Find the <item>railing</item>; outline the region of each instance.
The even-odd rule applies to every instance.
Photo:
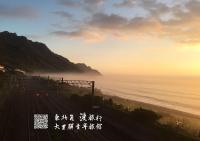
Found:
[[[62,89],[60,86],[65,85],[74,86],[80,88],[87,88],[91,89],[91,94],[94,95],[95,89],[95,81],[79,80],[65,80],[62,78],[49,77],[33,76],[29,76],[19,77],[14,75],[10,77],[6,77],[3,79],[8,80],[9,89],[16,88],[14,87],[23,88],[27,88],[27,87],[32,90],[33,89],[35,89],[34,86],[30,85],[31,82],[37,84],[35,83],[41,82],[48,86],[48,87],[55,86],[58,91]]]
[[[68,85],[77,87],[82,88],[82,87],[85,88],[91,88],[91,94],[94,95],[95,85],[95,81],[80,80],[64,80],[62,77],[61,80],[58,81],[62,84],[68,84]]]

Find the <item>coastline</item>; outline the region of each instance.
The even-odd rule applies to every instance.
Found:
[[[184,128],[178,128],[167,123],[160,124],[159,120],[168,117],[167,114],[172,112],[167,112],[165,114],[158,111],[164,111],[160,107],[138,102],[120,98],[118,97],[107,96],[101,93],[101,91],[97,89],[93,100],[91,99],[92,97],[90,89],[86,88],[82,88],[75,86],[71,86],[66,84],[58,86],[56,81],[53,80],[49,81],[49,79],[38,77],[32,77],[28,82],[29,85],[27,85],[27,81],[24,81],[27,90],[30,87],[34,89],[39,92],[35,94],[31,94],[27,91],[23,91],[19,89],[11,92],[8,98],[12,98],[12,104],[15,103],[18,111],[29,106],[24,107],[18,106],[16,103],[27,102],[27,95],[30,102],[23,104],[27,105],[30,103],[37,102],[34,104],[39,104],[40,100],[40,106],[36,105],[31,105],[34,107],[39,107],[44,112],[49,111],[52,113],[59,111],[72,111],[77,111],[94,112],[94,109],[91,109],[91,105],[94,101],[98,107],[99,106],[100,110],[96,109],[95,108],[95,112],[102,114],[105,120],[104,122],[105,130],[101,130],[103,131],[97,135],[92,133],[90,136],[87,136],[89,141],[91,135],[95,137],[101,137],[102,135],[106,136],[105,140],[110,139],[110,134],[113,134],[112,139],[117,140],[131,140],[137,138],[141,140],[152,140],[153,141],[156,137],[159,140],[168,140],[195,141],[199,140],[199,133],[197,129],[193,130],[180,130]],[[6,103],[1,108],[6,109],[3,113],[9,113],[9,109]],[[16,117],[15,113],[12,112],[13,115],[8,118]],[[20,123],[26,124],[23,119]],[[45,91],[41,93],[41,87]],[[4,122],[2,120],[2,126],[4,126]],[[54,135],[56,133],[52,132],[50,133]],[[61,91],[58,92],[58,87]],[[15,94],[20,92],[20,95]],[[66,107],[71,107],[70,110]],[[55,135],[58,137],[59,133]],[[48,95],[45,95],[47,91]],[[57,104],[58,108],[55,108]],[[62,109],[64,106],[66,109]],[[22,131],[21,134],[25,134]],[[147,137],[144,139],[143,136]],[[130,108],[125,108],[128,106]],[[172,121],[177,121],[173,119]],[[91,100],[93,101],[91,104]],[[112,101],[109,100],[112,99]]]
[[[158,112],[165,113],[175,114],[188,117],[193,118],[199,119],[200,121],[200,116],[194,114],[181,111],[173,109],[172,109],[165,107],[157,105],[155,105],[147,103],[134,100],[130,100],[130,99],[123,98],[116,96],[111,96],[103,94],[102,95],[103,97],[108,98],[112,98],[116,102],[125,106],[129,106],[125,104],[130,104],[129,107],[130,108],[135,108],[133,107],[137,108],[140,107],[148,109],[154,110]]]
[[[142,102],[131,100],[115,96],[112,96],[104,94],[100,92],[101,93],[97,93],[98,96],[101,96],[105,99],[112,99],[114,103],[124,106],[124,107],[129,109],[130,111],[139,108],[141,108],[153,111],[159,115],[161,115],[161,120],[160,118],[159,123],[166,125],[170,125],[176,128],[179,126],[178,128],[182,129],[183,130],[192,135],[197,134],[200,132],[200,116],[193,114],[168,108],[160,106]],[[177,126],[177,122],[180,122],[180,125],[178,125]]]

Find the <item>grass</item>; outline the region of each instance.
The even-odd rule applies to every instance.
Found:
[[[200,119],[195,117],[191,117],[188,115],[174,111],[170,114],[168,109],[167,111],[160,107],[133,101],[121,98],[114,96],[109,96],[103,95],[101,91],[97,89],[95,90],[95,94],[96,96],[92,99],[90,95],[90,89],[84,88],[79,88],[71,86],[65,86],[62,93],[68,98],[70,98],[72,101],[75,100],[75,102],[81,103],[85,106],[91,106],[86,104],[91,102],[92,101],[97,105],[99,105],[102,107],[125,112],[130,114],[132,119],[139,122],[144,123],[158,123],[160,127],[166,128],[166,130],[170,130],[187,136],[196,138],[200,138]],[[177,125],[177,121],[178,121],[182,122],[180,126]]]

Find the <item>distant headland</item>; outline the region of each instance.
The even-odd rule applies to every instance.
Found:
[[[30,40],[23,36],[19,36],[15,33],[11,33],[7,31],[3,31],[5,32],[0,32],[0,65],[4,66],[8,66],[12,68],[19,69],[30,73],[34,72],[53,73],[60,73],[58,72],[67,73],[73,73],[86,74],[100,75],[102,74],[98,71],[88,66],[83,63],[74,63],[72,62],[66,58],[51,51],[45,44],[38,42],[34,42]]]

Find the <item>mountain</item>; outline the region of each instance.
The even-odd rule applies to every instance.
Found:
[[[0,32],[0,64],[4,66],[8,66],[26,71],[27,72],[60,72],[81,73],[89,73],[97,75],[101,75],[100,74],[97,70],[95,70],[90,67],[80,63],[76,64],[70,61],[66,58],[57,54],[52,52],[45,44],[38,42],[34,42],[30,40],[23,36],[19,36],[15,33],[12,33],[5,31],[4,32]]]
[[[101,73],[94,69],[89,66],[85,65],[87,64],[81,63],[77,63],[76,65],[81,71],[82,69],[82,71],[87,73],[87,72],[91,74],[95,74],[93,75],[97,74],[101,75]]]

